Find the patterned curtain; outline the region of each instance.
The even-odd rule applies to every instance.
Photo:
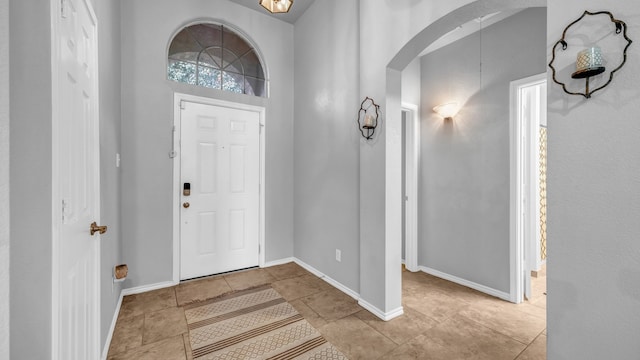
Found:
[[[547,212],[546,206],[547,202],[546,193],[546,182],[547,160],[547,127],[540,127],[539,171],[540,171],[539,181],[540,201],[540,240],[541,252],[540,250],[541,260],[546,260],[547,256],[546,237],[546,224]]]

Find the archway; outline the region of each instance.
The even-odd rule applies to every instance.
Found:
[[[430,24],[418,33],[399,50],[388,64],[386,70],[386,103],[385,116],[387,120],[385,125],[386,135],[386,150],[385,173],[387,181],[385,211],[385,222],[387,229],[394,229],[393,236],[386,235],[385,240],[386,249],[392,247],[392,243],[401,237],[402,219],[396,210],[401,208],[402,175],[397,170],[397,161],[401,152],[402,143],[401,134],[402,125],[401,120],[401,73],[423,50],[438,39],[458,26],[490,13],[534,7],[546,7],[546,0],[515,1],[507,0],[478,0],[454,10]],[[398,262],[393,253],[385,252],[385,267],[387,272],[387,279],[396,283],[386,288],[388,298],[394,298],[401,299],[401,294],[394,293],[401,290],[401,273],[399,269],[395,270],[392,265]]]

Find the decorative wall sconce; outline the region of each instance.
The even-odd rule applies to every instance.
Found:
[[[363,137],[367,139],[367,140],[372,138],[376,129],[378,125],[379,111],[379,105],[376,104],[373,99],[367,97],[362,101],[360,109],[358,113],[358,123],[359,129]]]
[[[272,13],[287,13],[290,9],[293,3],[293,0],[260,0],[260,5]]]
[[[458,103],[456,102],[449,102],[451,103],[447,103],[441,104],[433,108],[433,111],[437,113],[439,115],[446,121],[452,121],[454,116],[456,115],[459,109],[458,107]]]
[[[593,12],[585,11],[580,17],[568,25],[564,30],[561,39],[556,42],[553,48],[551,61],[548,66],[552,69],[552,77],[554,82],[562,86],[563,90],[568,94],[573,95],[581,95],[588,99],[594,93],[602,89],[611,83],[615,72],[619,70],[626,62],[627,50],[633,41],[627,35],[627,27],[625,22],[617,19],[608,11]],[[615,34],[622,34],[627,43],[623,50],[622,55],[623,60],[618,67],[611,71],[608,81],[603,85],[592,90],[589,87],[589,81],[590,77],[603,73],[605,70],[602,52],[599,47],[593,46],[578,52],[576,64],[576,71],[570,76],[575,79],[585,79],[585,93],[567,91],[565,83],[560,82],[556,77],[556,70],[553,64],[555,60],[557,47],[561,44],[562,50],[566,50],[568,45],[565,39],[567,32],[572,26],[580,21],[586,16],[600,15],[605,13],[615,25]]]

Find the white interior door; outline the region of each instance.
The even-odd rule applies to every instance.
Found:
[[[90,232],[90,224],[95,221],[99,222],[99,149],[97,55],[97,41],[96,18],[89,2],[85,0],[65,0],[60,3],[59,12],[52,15],[57,29],[57,35],[54,39],[55,63],[58,69],[54,77],[58,92],[54,91],[54,186],[54,209],[60,209],[60,216],[53,221],[58,230],[54,235],[54,288],[53,292],[54,316],[53,326],[54,338],[54,359],[99,359],[99,254],[100,250],[99,233],[92,236]]]
[[[260,114],[253,111],[183,101],[181,106],[180,131],[180,194],[181,198],[180,229],[180,279],[187,279],[255,266],[259,265],[260,147]]]
[[[404,189],[405,193],[403,194],[404,214],[405,263],[407,270],[414,272],[419,271],[418,262],[418,181],[420,146],[420,123],[418,117],[419,111],[416,105],[402,103],[402,116],[405,128],[404,165]]]
[[[522,128],[520,145],[521,149],[521,165],[522,211],[523,251],[524,298],[531,299],[531,271],[539,270],[540,256],[540,248],[539,235],[540,231],[539,192],[539,130],[541,122],[546,115],[546,79],[540,79],[524,85],[519,88],[520,107]]]

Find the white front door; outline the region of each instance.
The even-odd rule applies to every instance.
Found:
[[[54,222],[53,270],[54,274],[53,309],[53,358],[68,360],[81,359],[98,359],[100,354],[99,337],[99,275],[100,235],[90,235],[90,224],[95,221],[99,222],[99,149],[97,55],[97,36],[96,19],[89,0],[65,0],[60,3],[59,11],[52,15],[57,34],[53,41],[54,57],[54,140],[53,144],[54,164],[53,182],[54,186],[54,212],[57,216]]]
[[[260,147],[260,114],[253,111],[183,101],[180,114],[180,194],[181,198],[180,229],[180,279],[187,279],[255,266],[259,265]]]

